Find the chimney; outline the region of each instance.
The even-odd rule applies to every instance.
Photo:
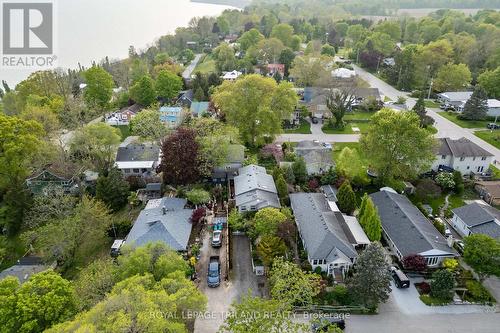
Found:
[[[164,205],[162,208],[162,214],[165,215],[166,215],[167,209]]]

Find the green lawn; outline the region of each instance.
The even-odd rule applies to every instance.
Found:
[[[291,134],[311,134],[311,129],[310,131],[311,124],[307,121],[302,119],[300,122],[300,126],[298,128],[292,129],[284,129],[284,133]]]
[[[445,200],[446,194],[443,193],[443,194],[436,198],[429,199],[425,200],[421,203],[426,204],[427,204],[432,207],[433,213],[435,215],[439,215],[440,208],[445,204]],[[465,203],[462,197],[458,195],[454,194],[449,197],[449,205],[448,209],[451,210],[465,205]]]
[[[375,113],[376,112],[354,112],[352,113],[348,113],[344,116],[344,120],[346,121],[353,120],[370,120]]]
[[[365,133],[366,133],[369,127],[370,123],[368,122],[350,122],[345,125],[344,129],[340,130],[338,129],[334,129],[328,126],[328,124],[324,125],[322,129],[325,134],[359,134],[359,133],[355,133],[352,129],[352,127],[357,127],[360,129],[360,133]]]
[[[205,74],[209,73],[216,72],[216,66],[215,61],[212,57],[211,55],[205,55],[200,61],[195,68],[193,73],[200,72],[201,74]]]
[[[350,142],[348,143],[341,142],[337,143],[334,143],[333,152],[333,156],[334,160],[337,160],[342,150],[347,147],[351,149],[356,149],[360,155],[361,161],[362,159],[363,164],[367,164],[367,160],[366,159],[362,153],[361,147],[359,142]]]
[[[486,130],[484,131],[476,131],[474,134],[478,137],[489,143],[495,147],[500,149],[500,131],[494,131]]]
[[[440,104],[432,100],[425,100],[425,107],[430,108],[439,108],[440,106]]]
[[[457,115],[456,113],[448,112],[441,112],[438,114],[444,117],[453,122],[461,127],[466,128],[486,128],[487,124],[491,122],[490,120],[482,120],[474,121],[464,120],[458,119]]]
[[[495,166],[494,165],[490,165],[490,170],[492,171],[494,179],[500,179],[500,169],[499,169]]]
[[[128,125],[122,125],[118,126],[112,126],[119,129],[121,134],[122,141],[131,135],[130,128]]]

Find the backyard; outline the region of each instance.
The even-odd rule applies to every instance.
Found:
[[[131,133],[129,125],[122,125],[118,126],[113,126],[121,131],[120,132],[120,133],[122,141],[124,140],[131,135]]]

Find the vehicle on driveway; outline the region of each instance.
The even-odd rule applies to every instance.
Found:
[[[487,123],[487,128],[491,130],[493,130],[500,129],[500,124],[493,123],[489,123],[488,125]]]
[[[393,266],[392,268],[391,266],[391,273],[394,281],[397,287],[402,289],[405,288],[409,288],[410,286],[410,281],[406,275],[400,270]]]
[[[207,278],[207,283],[208,287],[214,288],[219,286],[221,281],[220,274],[220,260],[219,256],[211,256],[209,262]]]
[[[314,117],[313,116],[311,120],[313,124],[318,124],[319,122],[318,118]]]
[[[343,330],[345,329],[345,320],[340,318],[324,317],[314,321],[311,326],[312,332],[327,332],[334,325]]]
[[[442,104],[440,105],[440,109],[441,109],[445,111],[456,111],[456,109],[453,105],[449,104]]]
[[[453,243],[455,244],[455,248],[457,249],[460,254],[463,254],[464,248],[464,242],[461,240],[457,240]]]
[[[212,247],[217,248],[221,247],[222,245],[222,230],[214,230],[212,235],[212,239],[211,243]]]

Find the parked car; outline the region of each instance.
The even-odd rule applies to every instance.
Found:
[[[493,130],[500,129],[500,124],[493,123],[489,123],[488,125],[487,123],[487,128],[491,130]]]
[[[111,257],[115,258],[119,256],[121,247],[124,245],[125,241],[123,240],[115,240],[112,245],[110,253]]]
[[[222,231],[220,230],[214,230],[212,236],[212,241],[211,243],[212,247],[217,248],[222,246]]]
[[[220,274],[220,260],[218,256],[213,256],[209,258],[209,263],[207,277],[207,283],[208,287],[214,288],[219,286],[221,281]]]
[[[313,116],[311,120],[313,124],[318,124],[319,123],[318,118],[314,117]]]
[[[445,103],[440,105],[440,109],[444,110],[445,111],[456,111],[456,109],[453,105]]]
[[[397,288],[409,288],[410,284],[410,281],[408,277],[400,270],[393,266],[392,268],[391,266],[391,273],[394,281]]]
[[[340,318],[324,317],[314,321],[311,326],[312,331],[315,332],[327,332],[329,328],[330,328],[334,325],[335,325],[342,330],[346,329],[345,328],[345,320]]]

